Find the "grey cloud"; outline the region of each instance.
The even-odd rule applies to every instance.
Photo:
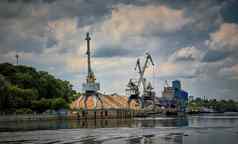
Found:
[[[10,3],[2,1],[0,3],[0,18],[8,19],[17,18],[23,18],[25,16],[29,16],[30,14],[30,10],[28,5],[24,5],[23,3]]]
[[[194,61],[195,59],[191,54],[185,57],[181,57],[176,59],[178,61]]]
[[[52,37],[50,37],[47,39],[46,46],[48,48],[49,48],[53,46],[58,44],[58,41]]]
[[[16,2],[11,2],[10,4],[6,1],[1,1],[0,6],[1,6],[0,10],[0,14],[1,22],[5,20],[5,24],[2,29],[6,29],[6,27],[13,26],[17,23],[22,23],[23,27],[20,28],[22,33],[23,32],[30,37],[36,35],[42,37],[46,36],[50,40],[47,40],[47,48],[57,43],[54,39],[49,36],[45,35],[45,31],[44,29],[47,25],[47,20],[52,20],[57,19],[78,17],[78,27],[82,27],[89,24],[96,23],[104,20],[106,16],[110,15],[111,11],[115,5],[122,4],[138,5],[157,4],[162,4],[171,5],[171,2],[163,1],[144,1],[138,0],[133,2],[126,0],[101,1],[91,0],[77,0],[79,1],[70,0],[64,1],[66,0],[33,0],[28,0],[29,4],[23,2],[19,2],[22,0],[16,0]],[[37,9],[35,8],[39,9],[46,8],[48,11],[46,16],[42,16],[36,17],[31,18],[32,9]],[[12,30],[12,33],[10,29],[7,34],[14,40],[15,39],[16,31]],[[172,5],[177,6],[183,6],[178,3]],[[187,30],[183,36],[189,35]],[[30,19],[30,21],[25,21],[26,17]],[[0,30],[0,32],[7,33],[3,31],[5,30]],[[186,2],[186,5],[191,5],[191,4]],[[1,40],[0,38],[0,42],[5,43]],[[5,48],[9,47],[6,44]],[[29,37],[29,42],[31,39]]]
[[[118,56],[122,57],[127,56],[132,52],[130,50],[123,48],[119,46],[102,46],[104,47],[97,48],[95,54],[96,57],[113,57]]]
[[[216,62],[222,60],[223,60],[229,56],[231,54],[227,52],[223,52],[214,50],[208,50],[204,56],[202,60],[204,62]]]
[[[40,52],[43,47],[43,44],[41,40],[36,39],[32,39],[28,38],[30,39],[18,39],[20,40],[16,41],[16,45],[15,46],[17,51],[24,52]]]
[[[205,40],[209,39],[209,35],[208,33],[214,32],[220,25],[223,21],[223,16],[222,18],[221,10],[224,6],[224,1],[218,1],[214,0],[208,1],[204,0],[200,1],[192,0],[190,1],[180,1],[176,3],[176,2],[167,1],[159,2],[162,4],[166,3],[165,4],[176,9],[183,9],[184,11],[186,16],[192,19],[192,21],[180,30],[178,32],[171,34],[166,34],[162,35],[162,39],[166,39],[164,40],[167,41],[166,45],[170,48],[166,51],[170,51],[170,53],[181,47],[185,47],[189,45],[193,45],[197,47],[197,45],[201,45]],[[200,49],[204,50],[207,49],[203,46],[202,45]],[[161,33],[157,35],[161,36]]]
[[[195,47],[193,46],[191,47],[187,47],[175,50],[177,51],[175,52],[169,57],[169,61],[176,62],[174,63],[179,62],[188,62],[199,61],[202,54],[200,53],[202,52]]]
[[[2,51],[6,53],[12,51],[23,51],[40,52],[44,47],[44,42],[45,44],[44,37],[44,31],[42,27],[43,23],[42,25],[38,24],[35,26],[30,26],[26,23],[22,23],[23,25],[19,27],[15,28],[13,28],[14,26],[9,27],[9,29],[5,30],[0,29],[1,32],[5,32],[5,35],[2,35],[1,39],[0,37],[0,43],[1,43],[0,47],[0,51]]]
[[[2,1],[0,3],[0,34],[1,32],[0,41],[1,45],[0,46],[0,51],[4,54],[12,51],[23,52],[41,52],[44,47],[44,37],[46,37],[46,32],[47,20],[46,13],[44,8],[47,8],[46,5],[31,4],[27,4],[21,1],[12,2]]]
[[[43,2],[50,3],[52,3],[56,1],[57,0],[43,0]]]
[[[237,47],[238,45],[237,40],[238,32],[237,27],[238,29],[238,25],[234,23],[223,23],[218,30],[210,34],[210,38],[207,42],[208,50],[207,50],[205,55],[203,58],[203,62],[215,62],[223,60],[227,58],[231,59],[232,61],[236,61],[238,55],[238,51]]]
[[[189,89],[191,89],[191,92],[196,96],[206,96],[210,98],[223,99],[233,99],[238,100],[237,94],[238,90],[236,87],[238,83],[238,81],[236,80],[230,80],[230,81],[222,79],[212,79],[208,81],[203,81],[198,79],[194,81],[192,81],[190,82]],[[224,90],[230,90],[225,92]],[[196,85],[196,87],[193,86]]]
[[[238,20],[238,11],[237,7],[238,5],[238,1],[236,0],[227,0],[226,2],[225,0],[224,6],[221,11],[222,15],[224,19],[224,21],[229,22],[229,23],[236,22],[237,24]]]
[[[11,3],[21,2],[24,3],[29,3],[40,2],[43,1],[41,2],[51,3],[57,0],[1,0],[3,1]]]
[[[0,47],[0,51],[6,53],[10,51],[28,51],[37,52],[41,52],[45,48],[49,48],[54,45],[57,44],[57,40],[47,31],[47,22],[50,20],[68,18],[78,17],[78,26],[82,27],[91,23],[99,22],[98,21],[105,16],[104,15],[110,11],[111,6],[106,6],[105,3],[94,1],[96,2],[79,0],[77,1],[70,0],[64,1],[66,0],[30,0],[24,1],[20,0],[10,1],[4,1],[6,0],[0,2],[0,33],[3,33],[0,37],[0,41],[1,45]],[[24,42],[26,46],[21,46]],[[38,13],[33,14],[34,10]],[[47,39],[44,41],[41,39]],[[20,44],[17,43],[20,42]]]

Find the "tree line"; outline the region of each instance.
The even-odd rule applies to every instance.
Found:
[[[202,107],[204,107],[212,109],[218,112],[238,112],[238,102],[233,100],[221,100],[211,99],[209,100],[205,99],[205,100],[200,98],[196,98],[196,99],[189,102],[189,108],[194,109],[198,109]]]
[[[57,79],[52,75],[44,71],[38,71],[32,67],[21,65],[14,65],[7,63],[2,63],[0,66],[0,111],[6,113],[19,113],[24,112],[26,113],[37,112],[41,113],[49,109],[57,110],[63,108],[68,108],[70,103],[74,98],[76,91],[72,89],[72,86],[69,81]]]

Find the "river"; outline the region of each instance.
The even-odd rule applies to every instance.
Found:
[[[206,115],[179,117],[160,117],[138,118],[130,120],[104,120],[72,121],[43,121],[21,122],[0,122],[0,144],[31,144],[35,143],[44,144],[107,144],[236,144],[238,141],[238,114],[206,114]]]

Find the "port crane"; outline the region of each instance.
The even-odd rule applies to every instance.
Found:
[[[139,77],[138,81],[134,81],[131,79],[130,79],[128,84],[127,87],[129,87],[125,90],[130,93],[128,94],[130,95],[128,100],[128,104],[130,107],[130,103],[133,99],[134,100],[138,103],[140,103],[142,109],[143,108],[144,108],[145,101],[152,100],[154,106],[154,101],[155,93],[153,90],[153,88],[150,82],[147,83],[146,78],[144,78],[144,76],[146,68],[148,68],[149,63],[154,66],[154,63],[152,58],[150,54],[148,53],[146,53],[146,59],[144,64],[142,68],[140,61],[140,60],[138,57],[136,64],[135,70],[138,71],[139,75]],[[141,97],[140,95],[140,87],[144,88],[143,89],[143,93]]]
[[[165,85],[166,87],[170,87],[168,81],[169,80],[165,80]]]
[[[100,84],[96,82],[96,78],[94,72],[92,71],[91,64],[91,58],[90,45],[90,41],[91,39],[88,32],[86,35],[85,41],[86,39],[87,43],[87,53],[86,51],[87,56],[88,72],[86,80],[86,83],[83,83],[83,91],[85,91],[85,93],[83,95],[84,108],[87,109],[87,101],[89,97],[94,97],[96,100],[96,104],[94,104],[94,108],[98,107],[97,106],[98,100],[101,104],[101,105],[103,109],[103,104],[100,93],[98,92],[100,89]]]

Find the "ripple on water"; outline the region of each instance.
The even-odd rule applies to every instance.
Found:
[[[95,121],[88,121],[83,123],[87,125],[87,127],[82,127],[82,123],[78,121],[72,121],[50,122],[47,125],[47,122],[39,123],[35,123],[23,124],[25,129],[21,129],[18,124],[11,123],[11,128],[18,127],[14,130],[10,131],[7,130],[0,132],[0,144],[29,144],[33,143],[46,144],[110,144],[135,144],[139,143],[144,144],[150,143],[151,144],[159,144],[163,143],[170,144],[197,144],[201,143],[206,144],[214,143],[218,144],[229,143],[236,143],[238,140],[238,119],[233,118],[229,119],[228,117],[221,119],[219,115],[217,119],[213,118],[208,118],[208,119],[196,117],[174,118],[152,118],[128,120],[115,120],[99,121],[95,123]],[[9,125],[0,124],[0,127],[6,127]]]

